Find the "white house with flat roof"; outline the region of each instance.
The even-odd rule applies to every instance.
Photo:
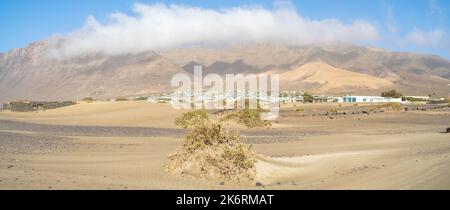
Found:
[[[400,98],[383,97],[379,96],[344,96],[343,98],[343,102],[350,103],[383,103],[398,102],[398,103],[402,102],[402,99]]]

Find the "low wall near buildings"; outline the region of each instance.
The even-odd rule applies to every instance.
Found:
[[[39,110],[55,109],[58,108],[73,105],[77,103],[73,101],[13,101],[11,102],[3,103],[3,110],[9,110],[17,112],[29,112]]]

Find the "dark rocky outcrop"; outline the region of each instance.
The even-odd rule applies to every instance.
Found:
[[[13,102],[4,103],[3,106],[3,110],[9,110],[17,112],[29,112],[39,110],[43,110],[54,109],[67,106],[74,105],[76,104],[76,102],[70,101],[11,101]]]

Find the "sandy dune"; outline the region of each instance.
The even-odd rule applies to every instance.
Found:
[[[352,88],[371,89],[378,89],[393,85],[393,82],[386,79],[381,78],[337,68],[325,63],[319,62],[310,62],[295,69],[280,74],[280,80],[289,83],[295,82],[296,83],[303,84],[319,85],[318,90],[327,92]]]
[[[328,116],[300,117],[313,111],[317,113],[335,107],[342,109],[357,109],[353,106],[328,104],[295,105],[306,110],[301,113],[293,112],[293,104],[285,104],[281,110],[277,125],[285,125],[268,130],[245,130],[246,141],[253,144],[259,156],[257,166],[257,182],[263,183],[265,189],[450,189],[450,147],[449,134],[440,132],[450,125],[450,114],[448,110],[416,111],[367,115],[354,115],[340,116],[330,120]],[[31,113],[18,113],[4,112],[0,113],[0,119],[16,120],[16,123],[4,123],[0,125],[8,125],[7,129],[0,129],[0,189],[263,189],[254,184],[248,185],[227,183],[220,185],[221,180],[203,180],[166,173],[165,166],[168,157],[181,145],[182,137],[167,136],[163,133],[154,133],[150,136],[137,137],[128,132],[120,136],[110,133],[89,131],[89,136],[70,130],[79,128],[77,123],[89,125],[111,125],[150,126],[172,127],[170,120],[180,114],[166,105],[143,102],[117,102],[84,104],[50,111]],[[62,130],[57,126],[39,126],[21,125],[22,121],[34,123],[69,124]],[[117,127],[115,132],[127,131],[126,127]]]

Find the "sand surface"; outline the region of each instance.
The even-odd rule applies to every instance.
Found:
[[[276,128],[268,130],[253,129],[242,131],[247,143],[253,143],[259,156],[257,166],[257,182],[263,183],[263,187],[227,183],[220,185],[221,180],[202,180],[170,174],[165,169],[166,158],[180,146],[183,137],[173,132],[173,119],[181,114],[165,104],[153,104],[145,102],[107,102],[78,105],[55,110],[33,113],[0,112],[0,152],[0,189],[450,189],[450,134],[442,133],[443,129],[450,126],[450,112],[445,109],[424,111],[397,112],[368,115],[356,115],[336,116],[332,120],[327,116],[300,116],[311,112],[318,113],[329,108],[332,104],[312,105],[295,105],[305,109],[303,113],[292,112],[293,105],[284,105]],[[98,126],[90,130],[81,126]],[[108,132],[103,128],[114,129],[114,132]]]
[[[108,126],[148,127],[160,127],[171,128],[175,127],[174,121],[176,117],[181,116],[184,110],[176,110],[171,108],[170,104],[156,103],[151,103],[144,101],[126,101],[124,102],[104,102],[82,103],[75,105],[52,110],[39,111],[27,113],[9,112],[5,112],[0,115],[0,119],[9,119],[30,122],[61,125],[77,125]]]

